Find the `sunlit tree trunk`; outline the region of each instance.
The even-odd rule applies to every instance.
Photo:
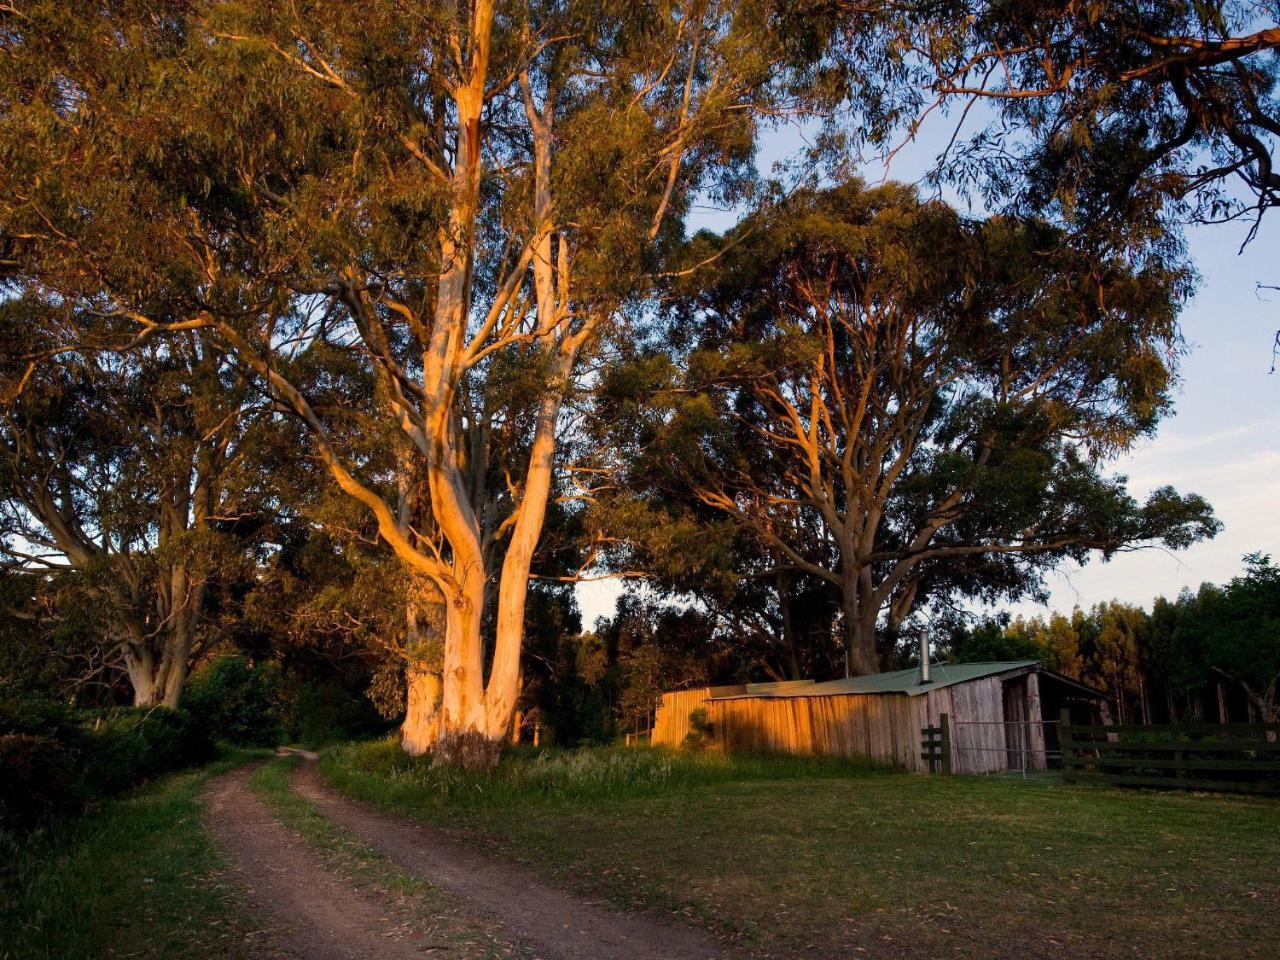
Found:
[[[440,706],[442,687],[440,675],[430,670],[411,666],[407,673],[407,694],[406,715],[401,728],[402,747],[409,755],[418,756],[429,751],[439,738]]]

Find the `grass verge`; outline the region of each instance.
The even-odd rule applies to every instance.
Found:
[[[179,960],[245,956],[240,918],[244,916],[238,893],[221,881],[217,856],[201,824],[200,793],[208,779],[262,754],[258,751],[229,751],[202,769],[169,776],[57,827],[28,845],[0,879],[0,960],[76,960],[109,956]]]
[[[492,777],[431,770],[428,762],[404,758],[390,742],[334,748],[322,758],[322,771],[336,787],[355,797],[416,817],[477,828],[504,854],[526,861],[568,886],[635,908],[677,915],[739,938],[768,956],[1019,957],[1271,957],[1280,934],[1280,803],[1249,798],[1131,791],[1001,779],[919,776],[796,758],[734,758],[606,749],[508,758]]]
[[[497,925],[466,916],[440,891],[398,869],[394,864],[333,823],[290,787],[289,777],[302,758],[295,756],[267,763],[253,774],[248,784],[282,824],[301,836],[319,855],[327,868],[378,899],[394,918],[395,925],[413,930],[423,942],[431,943],[431,950],[447,950],[448,956],[469,960],[493,960],[523,955],[503,939]]]

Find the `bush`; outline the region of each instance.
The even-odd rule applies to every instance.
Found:
[[[153,708],[121,708],[99,718],[90,731],[83,776],[91,794],[104,796],[120,792],[159,775],[209,760],[214,754],[213,740],[200,722],[187,711],[157,707]]]
[[[67,744],[47,736],[28,733],[0,734],[0,830],[13,833],[25,832],[80,809],[83,800],[82,792],[75,776],[75,753]]]
[[[67,706],[53,701],[11,694],[0,700],[0,834],[21,834],[81,809],[86,792],[78,774],[87,738],[79,718]]]
[[[96,799],[127,790],[153,777],[210,759],[213,753],[213,743],[189,713],[162,708],[127,708],[97,713],[79,712],[49,701],[11,697],[0,701],[0,831],[12,843],[17,836],[77,812]]]
[[[685,750],[703,750],[713,742],[713,728],[705,708],[696,708],[689,713],[689,731],[684,738],[681,745]]]
[[[207,663],[192,674],[182,700],[182,707],[189,711],[209,737],[242,746],[275,746],[282,738],[279,704],[281,698],[279,668],[269,662],[252,664],[241,654],[227,654]]]
[[[380,716],[367,696],[348,689],[340,682],[333,680],[324,682],[299,682],[287,691],[281,705],[281,720],[289,742],[300,743],[312,748],[334,742],[383,735],[387,729],[387,722]]]
[[[60,702],[7,691],[5,695],[0,695],[0,734],[32,734],[66,742],[75,741],[82,733],[83,717],[70,707]]]

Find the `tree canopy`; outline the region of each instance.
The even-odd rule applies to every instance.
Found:
[[[862,92],[890,130],[894,119],[916,124],[939,108],[950,116],[955,134],[934,174],[994,200],[1012,200],[1018,210],[1055,213],[1115,241],[1127,231],[1149,239],[1152,224],[1197,220],[1258,219],[1277,203],[1280,178],[1274,168],[1275,143],[1280,131],[1280,106],[1276,94],[1280,24],[1274,4],[1263,0],[1038,0],[1010,4],[1001,0],[945,0],[926,4],[843,4],[853,25],[846,42],[855,50],[872,9],[885,60],[885,81]],[[996,119],[963,129],[971,112],[984,120],[991,111]]]
[[[1176,306],[1187,289],[1185,274],[1154,259],[1140,265],[1084,257],[1044,223],[1002,217],[972,222],[895,184],[869,190],[854,182],[828,191],[804,192],[719,239],[707,238],[719,255],[713,270],[672,291],[668,341],[615,372],[605,389],[602,422],[613,424],[621,497],[652,495],[661,539],[663,511],[711,511],[754,540],[765,558],[750,575],[769,577],[781,569],[827,582],[840,598],[848,670],[873,673],[894,650],[875,636],[882,615],[890,638],[918,605],[955,596],[1015,597],[1035,588],[1041,571],[1059,562],[1158,542],[1177,549],[1216,532],[1218,525],[1204,499],[1162,488],[1141,505],[1101,469],[1107,459],[1153,429],[1167,407],[1176,343]],[[652,527],[642,523],[632,536],[642,550]]]
[[[777,677],[874,670],[892,660],[899,631],[919,611],[1035,595],[1055,564],[1154,544],[1179,549],[1218,530],[1204,499],[1162,487],[1140,503],[1107,465],[1168,415],[1179,353],[1178,313],[1193,288],[1176,223],[1260,213],[1275,202],[1275,26],[1272,5],[1250,2],[868,2],[492,0],[438,4],[161,0],[80,6],[33,0],[0,6],[0,536],[4,624],[31,625],[23,640],[81,676],[127,673],[136,703],[179,703],[188,669],[226,647],[263,660],[357,663],[412,752],[483,763],[530,711],[579,738],[642,721],[658,684],[706,675]],[[845,175],[867,146],[894,144],[934,108],[958,118],[981,102],[996,122],[951,144],[932,178],[983,196],[997,215],[973,219],[900,183],[870,188]],[[609,575],[645,578],[664,598],[630,601],[614,620],[583,633],[571,592],[578,579]],[[790,122],[822,133],[774,182],[756,169],[763,138]],[[743,213],[727,235],[689,234],[698,208],[709,203]],[[1225,653],[1217,668],[1254,690],[1264,677]],[[1128,634],[1117,626],[1101,642],[1122,674]]]

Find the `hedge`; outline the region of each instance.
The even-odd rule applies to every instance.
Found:
[[[119,793],[158,775],[207,761],[215,753],[212,741],[188,712],[163,708],[122,708],[94,713],[74,710],[50,701],[12,698],[0,701],[0,831],[11,840],[62,817],[79,812],[97,799]]]

